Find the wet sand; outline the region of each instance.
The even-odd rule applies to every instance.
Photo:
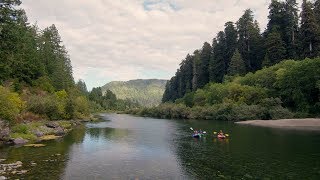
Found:
[[[271,120],[256,120],[246,121],[236,122],[236,124],[247,125],[258,126],[265,127],[280,128],[287,129],[306,130],[313,130],[320,131],[320,119],[313,118],[309,118],[307,119],[291,119]]]

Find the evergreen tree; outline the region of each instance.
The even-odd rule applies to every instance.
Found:
[[[244,62],[242,58],[241,59],[241,55],[237,49],[232,57],[228,70],[228,74],[233,76],[234,75],[242,75],[246,73],[245,63]]]
[[[37,78],[42,75],[42,67],[38,57],[37,48],[37,44],[36,39],[37,35],[36,28],[28,26],[26,14],[23,10],[17,8],[21,3],[21,1],[15,0],[4,0],[0,2],[0,60],[0,82],[10,79],[15,79],[21,82],[23,81],[31,84],[31,81]]]
[[[226,44],[225,61],[225,66],[227,70],[229,66],[229,64],[233,55],[234,54],[237,47],[237,38],[238,36],[237,31],[235,27],[233,22],[227,22],[225,25],[225,31],[224,29],[225,34]]]
[[[242,57],[245,62],[247,71],[253,71],[259,69],[261,66],[261,59],[262,59],[264,55],[263,50],[263,43],[262,38],[260,34],[260,30],[257,21],[254,21],[253,12],[249,9],[247,9],[240,19],[237,22],[237,28],[239,36],[238,45],[239,52],[241,53]]]
[[[276,28],[274,28],[268,35],[267,39],[266,40],[265,45],[267,52],[266,57],[268,61],[270,61],[271,65],[275,64],[279,62],[285,58],[286,50],[284,46],[284,42],[282,41],[280,33],[278,32]]]
[[[296,40],[298,36],[298,19],[299,19],[298,15],[298,11],[297,4],[296,0],[286,0],[285,5],[285,15],[284,28],[283,38],[282,38],[285,44],[287,53],[286,58],[289,59],[296,59],[297,57],[297,51],[298,49]]]
[[[226,46],[225,33],[222,31],[220,31],[217,36],[217,39],[212,43],[214,44],[213,53],[211,60],[210,67],[210,73],[211,81],[220,83],[221,81],[222,83],[223,78],[226,73],[226,67],[225,69],[226,63],[224,58],[226,50]]]
[[[87,87],[85,81],[81,79],[76,83],[76,86],[82,94],[87,95],[88,93]]]
[[[316,21],[315,15],[313,9],[312,11],[313,6],[309,1],[303,0],[302,6],[301,19],[300,37],[301,49],[301,54],[302,58],[309,57],[311,58],[319,55],[320,46],[319,41],[320,43],[319,36],[319,27]]]
[[[201,67],[200,69],[201,65],[200,54],[199,50],[195,50],[197,51],[194,51],[193,58],[193,71],[192,86],[192,90],[195,91],[198,89],[199,85],[198,86],[198,81],[200,73]]]
[[[211,56],[211,45],[209,43],[205,42],[201,50],[200,55],[200,66],[198,80],[198,88],[201,88],[205,86],[209,81],[209,64]]]
[[[72,68],[70,58],[65,48],[61,43],[61,38],[54,24],[44,30],[41,39],[41,43],[40,50],[42,61],[44,62],[46,71],[52,82],[54,87],[59,90],[63,89],[67,89],[73,86],[74,80],[72,74]]]
[[[315,0],[314,7],[314,12],[315,16],[318,26],[320,26],[320,0]]]

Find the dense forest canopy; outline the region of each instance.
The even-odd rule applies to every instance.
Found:
[[[54,24],[42,30],[35,25],[30,25],[27,20],[27,16],[24,10],[19,8],[21,4],[21,0],[1,0],[0,3],[0,120],[5,120],[11,123],[17,122],[28,119],[47,119],[51,120],[64,119],[86,118],[92,112],[106,110],[114,110],[123,109],[131,107],[138,107],[133,103],[117,99],[115,95],[111,92],[102,95],[101,89],[97,88],[89,92],[84,81],[80,80],[76,83],[74,82],[71,60],[57,28]]]
[[[173,102],[178,99],[183,97],[189,92],[194,92],[198,89],[204,87],[208,82],[222,83],[226,76],[243,75],[249,72],[254,72],[264,67],[268,67],[278,63],[285,59],[301,60],[307,58],[313,58],[320,55],[320,0],[312,1],[302,0],[300,15],[297,0],[288,0],[282,1],[276,0],[272,0],[269,6],[268,25],[262,34],[259,27],[259,23],[255,20],[253,11],[249,9],[245,10],[244,13],[237,22],[229,22],[225,23],[225,29],[219,32],[215,38],[213,38],[212,43],[205,42],[200,50],[195,50],[193,54],[188,54],[181,64],[174,77],[167,83],[162,102]]]

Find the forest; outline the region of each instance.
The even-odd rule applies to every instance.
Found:
[[[89,93],[85,83],[82,79],[75,83],[70,57],[67,50],[62,41],[57,28],[54,24],[44,29],[40,29],[35,25],[28,23],[27,15],[23,9],[19,8],[21,4],[21,0],[4,0],[0,2],[0,119],[12,124],[42,119],[49,120],[58,120],[81,119],[88,118],[91,113],[100,111],[113,110],[122,110],[132,107],[138,107],[133,103],[122,100],[118,100],[111,91],[104,94],[103,95],[100,88],[95,88]]]
[[[166,89],[162,100],[163,104],[156,108],[133,110],[132,113],[150,116],[172,118],[190,118],[236,120],[289,118],[295,116],[302,117],[317,116],[320,112],[320,91],[319,87],[320,81],[319,71],[320,39],[320,0],[312,2],[303,0],[300,14],[297,0],[280,1],[272,0],[269,6],[268,25],[262,34],[252,10],[247,9],[237,22],[225,22],[225,30],[218,32],[211,44],[206,41],[201,49],[195,50],[193,54],[189,54],[183,59],[177,72],[166,85]]]

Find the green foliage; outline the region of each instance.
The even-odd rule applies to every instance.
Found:
[[[10,121],[14,120],[15,117],[22,111],[24,107],[24,103],[21,99],[17,93],[14,93],[12,92],[7,88],[0,86],[0,119],[2,119]]]
[[[29,97],[27,101],[27,110],[36,114],[47,116],[50,120],[54,120],[63,119],[64,113],[63,105],[55,95],[33,95]]]
[[[40,89],[41,90],[46,91],[50,93],[53,93],[55,89],[54,88],[51,83],[51,80],[46,76],[44,76],[37,79],[38,80],[33,81],[33,86]]]
[[[319,116],[320,108],[320,58],[314,59],[306,59],[302,61],[295,61],[291,60],[283,61],[275,65],[258,71],[254,73],[249,73],[242,77],[238,76],[226,78],[225,82],[221,83],[208,83],[205,87],[194,92],[187,93],[184,97],[177,100],[173,103],[165,103],[155,108],[146,108],[140,111],[131,112],[136,114],[149,116],[169,118],[209,119],[231,121],[258,119],[275,119],[299,117]]]
[[[28,134],[29,130],[27,125],[23,124],[19,124],[15,126],[12,128],[12,130],[15,134],[16,133]]]
[[[279,74],[276,85],[279,88],[281,96],[286,106],[298,111],[309,113],[319,113],[320,111],[319,107],[318,107],[320,91],[319,92],[318,84],[320,77],[320,59],[319,58],[315,59],[307,59],[298,63],[294,66],[283,71],[283,73]]]
[[[241,55],[237,49],[231,59],[231,61],[229,65],[228,72],[228,74],[232,76],[237,75],[244,75],[246,73],[246,69],[245,64],[241,57]]]

